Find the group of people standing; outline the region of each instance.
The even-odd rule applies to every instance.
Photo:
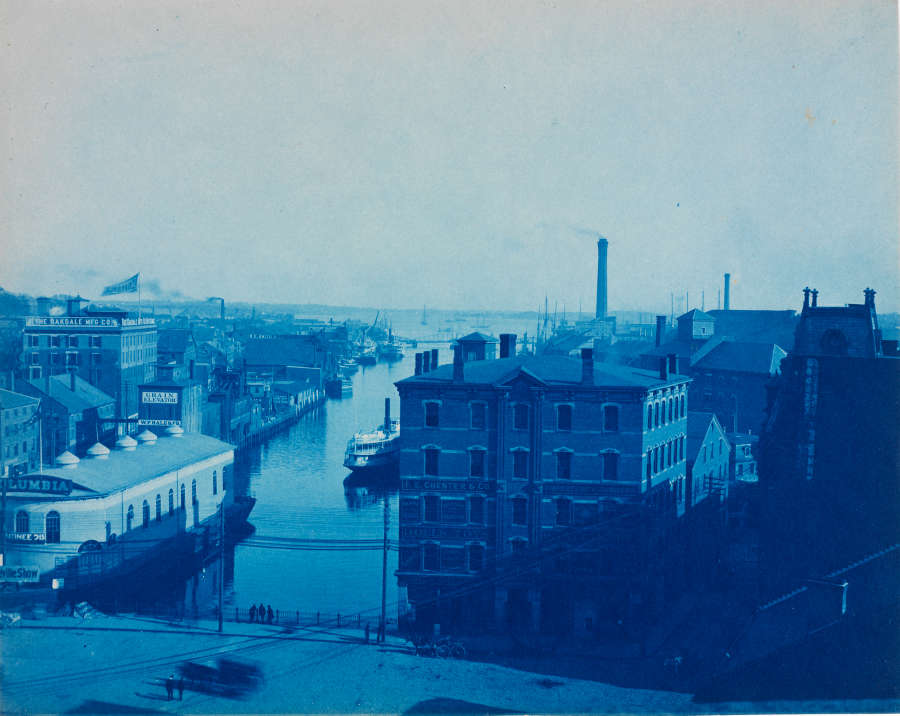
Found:
[[[272,624],[275,619],[275,613],[271,605],[266,606],[262,603],[257,607],[255,604],[250,606],[249,613],[249,622],[255,622]]]

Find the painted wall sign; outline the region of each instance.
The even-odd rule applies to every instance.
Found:
[[[47,541],[44,533],[32,533],[6,532],[6,542],[16,544],[43,544]]]
[[[484,528],[452,527],[439,526],[400,526],[400,539],[404,538],[408,539],[412,538],[419,539],[423,538],[444,539],[471,539],[486,540],[488,536],[488,530]]]
[[[150,404],[177,404],[179,401],[179,395],[177,392],[161,391],[143,391],[141,398],[143,403]]]
[[[116,328],[121,325],[118,319],[106,317],[31,317],[26,319],[26,326],[37,327],[89,327]]]
[[[8,491],[15,492],[35,492],[49,494],[54,494],[67,495],[71,493],[73,481],[44,475],[28,475],[23,476],[8,477],[9,481],[7,487]]]
[[[0,581],[7,582],[32,583],[39,581],[40,574],[39,567],[29,565],[27,566],[6,566],[0,567]]]
[[[494,490],[496,486],[493,481],[475,480],[470,479],[456,480],[439,480],[424,478],[426,479],[415,478],[417,479],[403,479],[401,482],[401,489],[405,491],[437,490],[441,491],[480,492],[489,492]]]

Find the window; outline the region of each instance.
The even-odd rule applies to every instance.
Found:
[[[485,451],[480,449],[474,449],[470,451],[470,476],[483,478],[485,474]]]
[[[680,411],[681,417],[685,417],[686,415],[686,400],[685,395],[681,395],[681,407]]]
[[[31,364],[34,365],[39,365],[40,362],[39,358],[39,354],[36,352],[31,354]]]
[[[471,419],[471,428],[474,429],[482,430],[486,428],[486,421],[487,405],[484,403],[470,403]]]
[[[21,510],[16,513],[15,522],[15,531],[20,534],[29,532],[29,516],[27,512]]]
[[[425,456],[425,461],[424,474],[427,476],[435,476],[439,475],[438,459],[440,451],[438,449],[431,448],[424,450]]]
[[[185,496],[186,494],[185,485],[183,483],[180,487],[180,509],[185,510],[186,500]]]
[[[425,427],[439,427],[439,403],[435,402],[425,402]]]
[[[649,430],[653,428],[653,405],[648,403],[647,414],[647,429]]]
[[[160,494],[157,493],[155,503],[155,517],[156,521],[161,521],[162,517],[162,503]]]
[[[514,429],[519,430],[528,430],[529,410],[528,405],[519,403],[514,406]]]
[[[719,455],[721,456],[723,452],[723,441],[721,437],[719,440]]]
[[[653,448],[653,473],[655,474],[659,472],[659,448]]]
[[[171,516],[174,512],[174,491],[170,488],[168,492],[168,512]]]
[[[674,419],[673,412],[673,398],[670,397],[668,401],[668,421],[670,422]]]
[[[652,453],[648,452],[646,466],[646,477],[649,481],[652,475]]]
[[[517,450],[513,452],[513,458],[514,462],[513,467],[513,477],[521,479],[527,479],[528,475],[528,452],[524,450]]]
[[[571,524],[571,501],[564,498],[556,500],[556,525],[567,525]]]
[[[133,528],[134,515],[134,510],[133,505],[129,505],[127,512],[126,523],[126,530],[129,531]]]
[[[557,408],[557,430],[562,431],[570,431],[572,428],[572,405],[559,405]]]
[[[46,538],[47,544],[59,544],[59,512],[52,509],[44,520],[44,531],[46,534]]]
[[[53,352],[50,356],[50,360],[52,365],[56,366],[60,365],[61,361],[61,354]]]
[[[69,335],[67,343],[68,347],[72,347],[77,348],[79,344],[78,335]]]
[[[50,336],[50,346],[58,348],[61,347],[61,336],[57,335]]]
[[[618,406],[612,405],[608,405],[603,407],[603,430],[609,432],[616,432],[619,428],[619,410]]]
[[[79,354],[76,352],[66,352],[66,366],[77,366],[79,363]]]
[[[99,353],[92,353],[91,356],[91,361],[92,365],[99,365],[102,361],[101,354]]]
[[[485,502],[483,497],[479,496],[471,496],[469,499],[469,520],[471,523],[484,524],[484,508]]]
[[[524,552],[527,544],[527,540],[523,539],[511,539],[511,549],[514,554],[518,554]]]
[[[29,335],[28,338],[29,339],[28,343],[29,347],[39,347],[39,336],[35,335]]]
[[[142,504],[142,525],[145,529],[149,526],[150,518],[150,510],[149,503],[145,499]]]
[[[483,569],[484,561],[484,547],[481,545],[469,545],[469,571],[480,571]]]
[[[213,471],[212,484],[212,489],[213,495],[214,495],[218,494],[217,473],[216,469]]]
[[[512,500],[512,524],[517,525],[527,525],[527,499],[523,497],[517,497]]]
[[[654,409],[655,414],[655,418],[654,423],[657,428],[660,424],[660,404],[657,402]]]
[[[89,346],[92,348],[101,348],[101,336],[91,336],[89,340]]]
[[[557,479],[563,480],[567,480],[571,479],[571,473],[572,453],[564,450],[557,452]]]
[[[439,496],[429,495],[424,497],[425,512],[424,521],[429,522],[440,522],[441,518],[441,501]]]
[[[436,571],[440,569],[440,556],[439,545],[432,543],[427,543],[423,545],[424,563],[424,569],[430,571]]]
[[[609,452],[602,454],[603,470],[603,480],[618,480],[618,453]]]

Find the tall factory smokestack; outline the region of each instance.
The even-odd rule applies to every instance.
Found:
[[[724,273],[724,310],[726,311],[730,310],[730,273]]]
[[[607,314],[607,259],[608,241],[601,236],[598,241],[598,264],[597,281],[596,312],[595,317],[599,319],[605,318]]]

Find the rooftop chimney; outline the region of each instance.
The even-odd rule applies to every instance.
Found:
[[[677,354],[673,353],[667,354],[668,364],[668,372],[673,375],[678,374],[678,358]]]
[[[667,358],[663,357],[660,360],[660,364],[659,375],[661,380],[666,381],[668,380],[668,363]]]
[[[874,308],[874,300],[876,292],[875,290],[867,287],[864,291],[865,300],[864,304],[865,306]]]
[[[593,352],[592,348],[582,348],[581,351],[582,375],[581,381],[583,385],[594,385],[594,369]]]
[[[597,282],[596,310],[595,317],[599,319],[605,318],[607,314],[607,261],[608,241],[601,236],[598,241],[598,259]]]
[[[662,344],[665,331],[666,317],[665,315],[656,315],[656,346],[660,346]]]
[[[804,298],[803,307],[804,311],[809,308],[811,291],[808,286],[803,289]]]
[[[422,354],[422,372],[425,373],[430,371],[430,358],[429,351],[424,351]]]
[[[435,348],[431,350],[431,370],[436,370],[438,367],[438,350],[439,349]]]
[[[724,273],[724,310],[726,311],[730,310],[730,273]]]
[[[817,307],[817,301],[818,293],[819,293],[817,289],[813,289],[811,293],[812,293],[812,307]]]
[[[458,342],[453,347],[453,382],[464,382],[464,365],[462,347]]]
[[[500,341],[500,359],[504,358],[515,357],[516,353],[516,342],[517,336],[514,334],[505,333],[499,335]]]
[[[422,364],[423,362],[422,357],[422,353],[418,352],[415,355],[415,375],[422,375]]]
[[[384,419],[384,431],[386,435],[390,433],[391,425],[390,398],[385,398]]]

